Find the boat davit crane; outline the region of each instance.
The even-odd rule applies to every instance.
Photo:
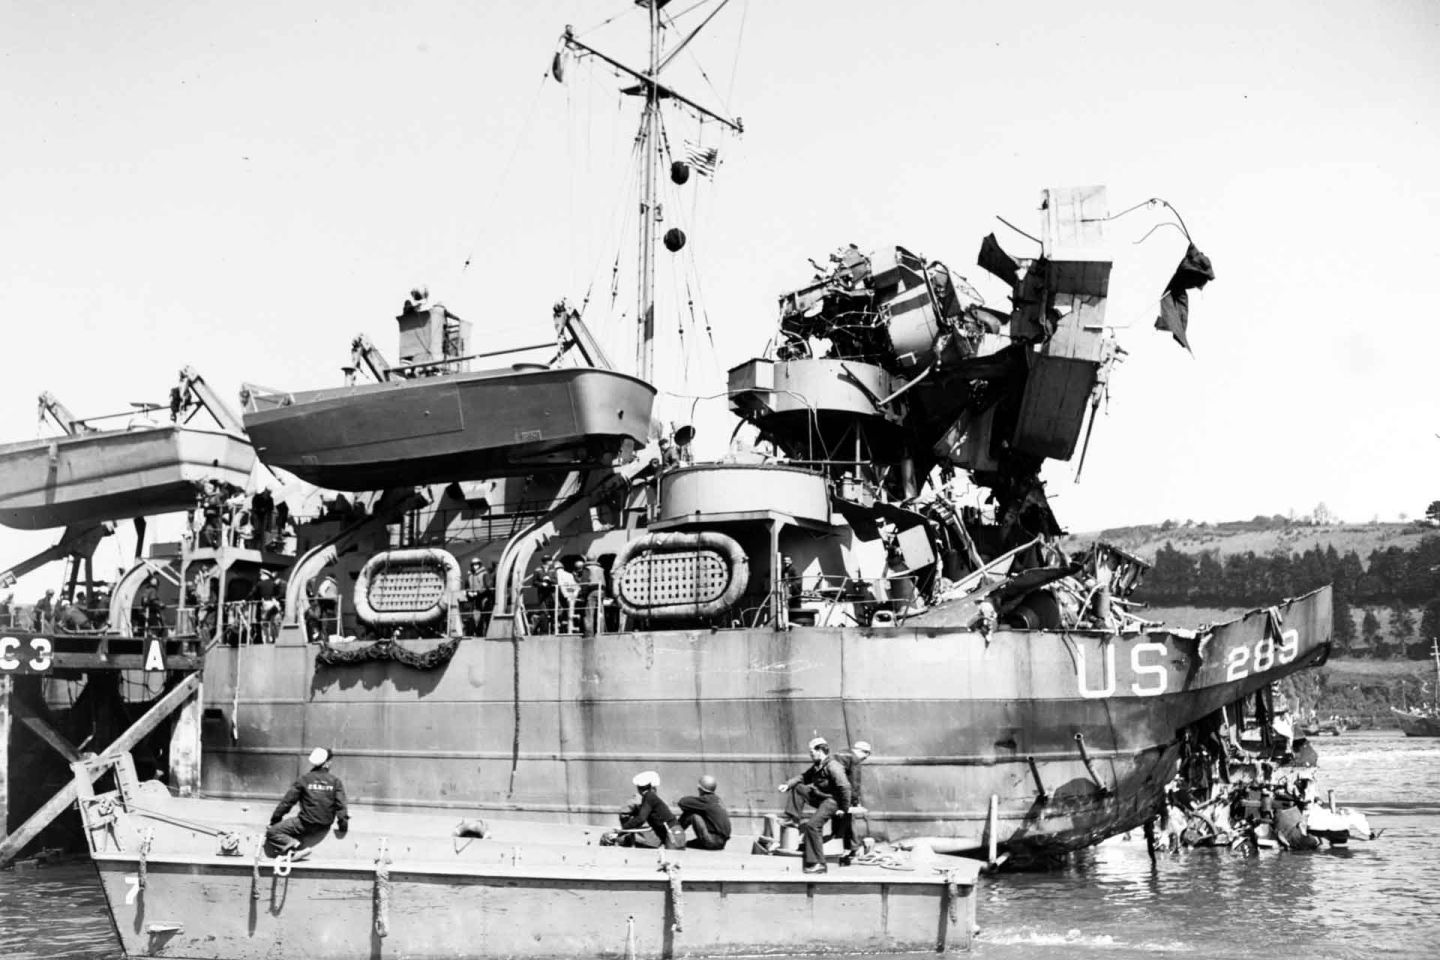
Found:
[[[344,369],[348,378],[353,378],[355,372],[363,367],[367,370],[376,382],[387,382],[391,376],[391,366],[383,355],[366,334],[362,333],[355,337],[351,344],[352,357],[351,364]]]
[[[77,435],[84,432],[93,432],[94,428],[87,425],[84,421],[77,417],[60,401],[52,394],[46,391],[38,396],[39,416],[42,424],[47,417],[66,435]]]
[[[21,577],[51,562],[65,560],[74,563],[67,576],[72,594],[81,562],[86,566],[87,581],[91,580],[91,566],[94,553],[100,541],[114,532],[114,524],[108,521],[97,524],[69,524],[57,543],[0,572],[0,588],[10,588]],[[61,401],[48,391],[42,391],[38,398],[39,418],[42,424],[48,418],[64,435],[73,436],[96,432],[95,428],[76,416]],[[138,517],[137,525],[144,522]]]
[[[205,409],[222,430],[243,436],[245,432],[243,421],[213,390],[193,366],[187,365],[181,369],[177,388],[179,400],[177,407],[176,395],[172,395],[172,419],[178,420],[180,413],[191,410],[184,422],[188,423],[200,409]]]

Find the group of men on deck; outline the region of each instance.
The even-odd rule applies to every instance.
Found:
[[[804,870],[808,873],[825,873],[827,868],[823,850],[823,827],[833,822],[832,834],[843,840],[845,851],[840,860],[841,865],[850,863],[864,838],[855,821],[868,813],[862,802],[863,765],[873,751],[867,741],[856,741],[848,750],[832,756],[830,746],[824,738],[816,737],[808,743],[812,764],[799,774],[777,788],[788,797],[782,820],[801,829]]]
[[[855,822],[868,812],[862,802],[863,764],[873,752],[869,743],[857,740],[850,749],[832,756],[828,741],[817,737],[808,743],[812,764],[777,788],[786,798],[782,824],[798,827],[802,836],[802,854],[805,873],[822,873],[828,871],[823,849],[825,826],[832,824],[832,836],[841,840],[845,850],[839,863],[848,864],[865,838]],[[680,798],[678,818],[660,795],[658,772],[644,771],[632,779],[638,795],[620,814],[620,829],[612,840],[620,845],[721,850],[730,837],[730,822],[727,810],[717,794],[717,782],[710,774],[700,777],[698,795]],[[685,839],[687,830],[694,836]]]
[[[867,814],[862,802],[862,766],[872,753],[869,743],[857,740],[849,749],[833,756],[826,740],[818,737],[808,743],[812,764],[777,788],[786,798],[782,823],[800,828],[804,872],[826,873],[827,869],[823,848],[825,825],[833,823],[832,835],[844,842],[841,865],[851,862],[864,838],[855,821]],[[709,773],[700,777],[696,794],[679,798],[678,817],[660,793],[660,777],[656,771],[643,771],[631,779],[637,795],[619,814],[619,830],[607,835],[601,844],[672,849],[723,850],[732,836],[728,809],[718,794],[718,782]],[[332,753],[322,746],[309,755],[311,769],[295,781],[273,812],[265,846],[267,856],[298,855],[324,838],[334,823],[340,837],[349,829],[349,814],[343,784],[329,769]],[[298,806],[297,816],[286,818],[287,811]]]
[[[722,850],[730,838],[731,826],[727,809],[717,794],[718,784],[714,777],[707,774],[699,778],[697,795],[682,797],[678,803],[681,814],[677,817],[659,792],[660,782],[659,774],[653,771],[645,771],[632,778],[638,796],[619,813],[620,830],[602,839],[602,844],[656,848]],[[689,841],[685,839],[687,830],[695,834]]]

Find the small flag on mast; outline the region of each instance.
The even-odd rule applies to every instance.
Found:
[[[686,155],[687,162],[691,165],[698,174],[705,176],[713,176],[719,162],[718,147],[704,148],[697,144],[692,144],[687,141],[686,146],[687,150]]]

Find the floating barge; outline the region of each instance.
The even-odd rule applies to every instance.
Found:
[[[597,846],[602,829],[496,822],[484,838],[455,836],[456,818],[355,811],[355,825],[343,840],[331,835],[300,861],[263,859],[259,853],[268,806],[173,798],[159,783],[137,783],[128,754],[74,763],[82,818],[120,942],[127,956],[235,960],[283,955],[314,958],[545,957],[708,957],[787,953],[826,954],[937,952],[968,949],[974,928],[977,863],[956,858],[833,869],[826,875],[806,875],[797,858],[748,855],[748,838],[731,839],[738,852],[640,850]],[[90,788],[95,775],[114,769],[116,789],[98,794]]]

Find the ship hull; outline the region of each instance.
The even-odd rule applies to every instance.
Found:
[[[623,374],[593,369],[537,369],[523,368],[391,381],[296,393],[252,397],[243,421],[262,461],[327,489],[359,491],[519,474],[597,464],[617,454],[626,440],[642,446],[647,436],[655,391],[647,383]]]
[[[85,525],[170,512],[194,506],[197,485],[209,477],[241,487],[247,483],[256,456],[246,438],[225,432],[192,429],[169,424],[132,430],[82,434],[0,446],[0,524],[21,529],[40,529],[70,525]]]
[[[205,733],[203,788],[211,796],[258,799],[278,796],[299,771],[300,756],[314,744],[332,745],[350,792],[374,804],[403,809],[481,808],[579,823],[612,813],[630,794],[630,778],[638,769],[658,769],[668,794],[679,795],[703,773],[715,775],[733,815],[749,826],[781,807],[776,786],[803,768],[806,742],[819,733],[838,745],[864,738],[876,745],[863,781],[870,831],[881,838],[944,837],[954,849],[975,848],[986,837],[991,797],[995,797],[997,841],[1014,852],[1042,854],[1080,848],[1140,824],[1155,813],[1179,761],[1178,731],[1279,677],[1322,661],[1330,649],[1331,599],[1327,589],[1201,634],[1155,632],[1127,637],[1108,634],[913,628],[676,631],[590,637],[541,635],[520,640],[464,639],[445,668],[419,672],[389,661],[317,666],[314,647],[277,645],[213,651],[206,664],[206,696],[215,708]],[[231,716],[238,670],[238,714]]]

